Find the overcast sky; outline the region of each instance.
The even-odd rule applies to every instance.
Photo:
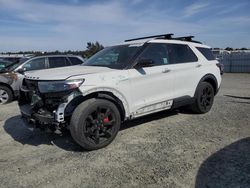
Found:
[[[0,0],[0,51],[39,50],[43,51],[60,50],[84,50],[88,41],[98,41],[105,46],[120,42],[126,39],[136,37],[166,33],[174,33],[178,36],[185,35],[195,35],[197,39],[213,47],[245,47],[250,48],[250,0],[212,0],[208,1],[176,0],[108,0],[104,1],[98,0],[87,1],[73,0]]]

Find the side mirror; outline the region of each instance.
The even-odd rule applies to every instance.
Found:
[[[19,74],[24,74],[25,70],[24,68],[20,68],[15,72],[21,73]]]
[[[136,70],[137,69],[145,67],[150,67],[154,66],[154,61],[151,59],[140,59],[135,66]]]

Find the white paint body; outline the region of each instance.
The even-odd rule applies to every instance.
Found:
[[[58,68],[51,70],[45,70],[29,72],[26,77],[30,79],[41,80],[58,80],[85,79],[84,83],[79,88],[83,95],[85,96],[94,92],[101,91],[106,91],[111,92],[122,101],[125,111],[126,118],[132,118],[171,108],[174,99],[179,97],[186,96],[194,97],[197,85],[203,76],[207,74],[211,74],[216,78],[218,87],[219,87],[221,82],[220,69],[216,66],[217,60],[207,62],[206,58],[194,47],[202,47],[209,48],[209,47],[198,43],[170,40],[155,39],[147,42],[150,43],[164,43],[185,44],[189,46],[197,56],[198,60],[197,62],[163,65],[143,68],[138,70],[133,68],[131,69],[121,70],[92,66],[77,66]],[[126,44],[132,44],[135,42],[127,42]]]

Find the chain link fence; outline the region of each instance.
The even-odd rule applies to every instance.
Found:
[[[224,72],[231,73],[250,73],[250,53],[231,53],[229,54],[223,54],[218,57],[219,61],[224,65]]]

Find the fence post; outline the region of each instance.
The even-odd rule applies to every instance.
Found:
[[[231,74],[232,70],[232,53],[230,53],[229,58],[229,71]]]

